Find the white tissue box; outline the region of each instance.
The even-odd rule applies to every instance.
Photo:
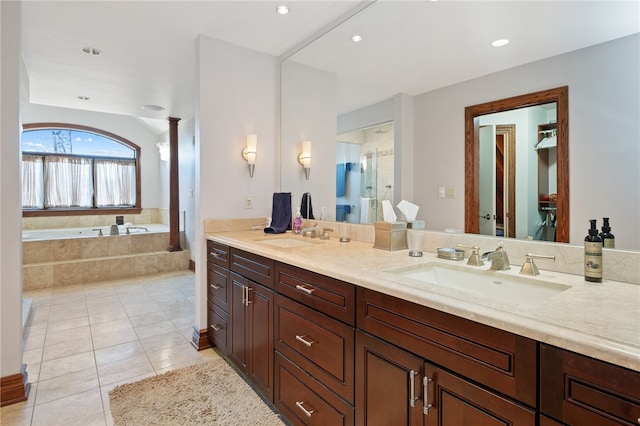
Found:
[[[407,226],[407,222],[374,222],[375,238],[374,248],[376,248],[393,251],[394,250],[400,250],[407,249],[406,230]]]

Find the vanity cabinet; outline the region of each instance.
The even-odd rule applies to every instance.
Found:
[[[357,323],[358,329],[356,345],[357,424],[389,424],[388,420],[394,418],[397,425],[502,424],[536,425],[537,342],[400,299],[363,288],[357,288]]]
[[[383,425],[437,426],[442,425],[536,425],[536,414],[534,410],[484,388],[433,364],[409,352],[358,330],[356,338],[357,424],[370,426]]]
[[[640,373],[549,345],[540,343],[540,410],[542,414],[558,421],[562,424],[578,426],[583,425],[640,425]]]
[[[354,425],[355,380],[354,365],[355,330],[355,287],[351,284],[284,264],[276,263],[276,299],[275,328],[276,369],[274,402],[277,408],[295,425]]]

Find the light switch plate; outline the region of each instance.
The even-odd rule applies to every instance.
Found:
[[[456,187],[446,187],[445,190],[445,198],[455,198],[456,196]]]

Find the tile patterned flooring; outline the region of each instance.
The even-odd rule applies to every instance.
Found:
[[[0,408],[2,426],[53,426],[57,425],[108,426],[113,424],[110,414],[108,392],[118,384],[133,382],[171,370],[202,362],[219,356],[211,349],[197,351],[190,345],[194,315],[194,275],[189,270],[158,275],[98,283],[25,291],[23,296],[32,298],[32,312],[25,331],[23,361],[27,366],[31,389],[28,401]]]

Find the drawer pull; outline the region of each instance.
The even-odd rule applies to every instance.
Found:
[[[211,324],[210,326],[214,331],[218,331],[221,330],[221,327],[215,324]]]
[[[311,347],[317,341],[311,340],[307,340],[306,338],[308,337],[305,335],[296,335],[295,338],[299,341],[306,345],[307,347]]]
[[[221,286],[214,284],[210,284],[210,287],[214,289],[214,290],[218,290],[222,288]]]
[[[413,370],[412,369],[409,373],[409,377],[410,395],[409,403],[410,407],[415,407],[415,403],[419,398],[415,396],[415,377],[419,375],[419,373]]]
[[[428,385],[433,380],[425,376],[423,379],[423,389],[424,401],[423,412],[424,416],[429,414],[429,409],[432,408],[432,404],[428,402],[429,398],[428,397]]]
[[[315,289],[313,288],[309,288],[305,286],[301,285],[296,285],[296,289],[297,289],[307,294],[311,295]]]
[[[305,402],[307,401],[296,401],[296,406],[302,410],[307,417],[311,417],[315,410],[308,410],[304,408],[303,404],[307,403]]]
[[[223,257],[217,253],[213,251],[212,252],[211,250],[209,254],[213,257],[219,259],[223,259]]]

